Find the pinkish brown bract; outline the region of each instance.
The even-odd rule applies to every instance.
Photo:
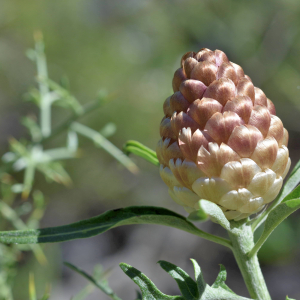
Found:
[[[204,48],[197,53],[189,52],[182,56],[181,67],[174,73],[173,84],[174,94],[166,99],[163,106],[164,116],[160,126],[161,139],[158,143],[157,154],[160,164],[160,175],[169,188],[169,192],[174,201],[181,205],[189,212],[196,211],[199,199],[205,199],[218,204],[228,219],[240,220],[260,211],[267,204],[274,200],[282,187],[282,183],[291,165],[288,148],[288,133],[281,121],[276,115],[274,104],[266,96],[262,90],[254,86],[249,76],[245,75],[243,69],[238,65],[229,61],[225,53],[219,50],[212,51]]]

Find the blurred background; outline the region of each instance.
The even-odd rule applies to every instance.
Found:
[[[33,46],[33,32],[40,29],[44,35],[50,77],[56,81],[65,76],[69,79],[72,93],[83,103],[93,100],[102,87],[114,95],[114,99],[103,107],[84,118],[83,123],[98,130],[108,122],[115,122],[118,131],[110,140],[120,148],[129,139],[136,139],[154,150],[159,139],[159,123],[163,116],[162,103],[172,93],[171,84],[174,71],[178,68],[181,56],[188,51],[197,51],[203,47],[223,50],[232,61],[242,66],[257,87],[261,88],[274,103],[279,116],[290,133],[289,149],[293,167],[300,157],[300,117],[300,2],[296,0],[237,1],[231,0],[200,1],[196,0],[44,0],[38,1],[0,0],[0,145],[2,154],[8,150],[8,139],[26,137],[28,133],[19,121],[23,115],[38,113],[33,103],[23,102],[24,95],[30,86],[34,86],[35,66],[25,56],[26,50]],[[159,260],[166,260],[177,264],[192,275],[191,257],[196,259],[202,268],[206,280],[210,285],[217,275],[220,263],[224,264],[228,272],[228,285],[238,294],[247,296],[246,289],[232,254],[225,248],[172,228],[143,225],[118,228],[96,237],[57,244],[47,244],[44,248],[50,264],[42,268],[31,254],[20,263],[14,289],[16,300],[28,299],[28,271],[34,271],[38,294],[43,293],[46,283],[50,281],[52,286],[50,299],[61,300],[69,299],[87,284],[86,280],[62,265],[62,261],[69,261],[91,274],[95,265],[99,263],[111,269],[110,284],[117,294],[125,300],[135,299],[137,287],[118,267],[118,263],[125,262],[139,269],[151,278],[164,293],[178,294],[176,283],[155,263]],[[165,207],[186,214],[171,199],[156,167],[138,158],[133,158],[140,168],[139,175],[132,175],[101,149],[96,149],[90,141],[81,140],[81,157],[67,162],[65,166],[74,183],[69,189],[55,183],[48,184],[41,175],[36,178],[35,186],[45,193],[48,204],[42,227],[62,225],[100,214],[106,210],[133,205],[151,205]],[[287,294],[292,298],[300,299],[300,213],[298,212],[281,224],[261,250],[259,254],[266,281],[274,300],[283,300]],[[209,221],[200,225],[203,229],[215,234],[225,235],[222,229]],[[65,111],[56,107],[53,114],[53,126],[65,118]],[[53,147],[66,138],[61,134],[45,146]],[[87,299],[109,299],[104,295],[95,290]]]

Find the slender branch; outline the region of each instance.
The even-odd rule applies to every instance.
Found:
[[[37,74],[38,78],[42,78],[44,80],[38,80],[39,89],[41,98],[40,101],[40,107],[41,115],[40,119],[41,131],[43,137],[48,137],[51,133],[51,102],[49,96],[49,88],[48,84],[46,80],[48,77],[48,73],[46,59],[44,52],[44,46],[42,34],[40,32],[36,32],[34,37],[35,39],[35,48],[36,56]]]
[[[43,153],[43,156],[39,162],[43,162],[44,163],[49,161],[58,160],[63,160],[75,158],[77,154],[76,151],[68,149],[69,148],[61,147],[63,148],[58,148],[47,150],[46,149]]]
[[[22,198],[26,200],[31,190],[34,178],[35,172],[35,167],[36,167],[34,162],[32,161],[29,161],[25,170],[23,187]]]
[[[233,250],[232,242],[230,240],[217,236],[216,236],[212,234],[207,233],[207,232],[195,230],[196,231],[187,231],[189,232],[200,237],[210,241],[224,246],[229,248],[229,249]]]
[[[40,106],[41,114],[40,121],[42,137],[39,143],[44,143],[52,138],[70,126],[72,122],[76,120],[80,117],[92,111],[100,106],[103,99],[100,99],[93,102],[89,103],[83,107],[80,106],[80,110],[76,105],[76,108],[71,116],[55,129],[54,129],[52,134],[51,121],[51,108],[53,101],[53,95],[51,95],[49,84],[53,85],[55,84],[55,88],[59,88],[60,86],[48,79],[48,74],[46,58],[44,51],[44,46],[42,34],[38,31],[35,35],[35,47],[36,59],[37,71],[38,83],[41,99]],[[103,94],[101,98],[106,98]],[[54,98],[58,96],[54,96]]]
[[[97,100],[92,102],[91,102],[83,106],[83,108],[80,114],[73,113],[72,115],[54,129],[52,131],[51,135],[47,137],[42,138],[41,143],[43,144],[47,142],[59,134],[66,129],[68,129],[72,123],[81,117],[85,115],[94,110],[100,106],[101,106],[101,101]]]
[[[34,275],[31,271],[29,274],[29,294],[30,300],[37,300],[36,291],[35,284]]]
[[[137,173],[138,169],[136,165],[118,148],[108,140],[105,138],[98,132],[86,126],[76,122],[73,122],[70,127],[73,130],[79,134],[80,134],[90,139],[97,145],[102,148],[106,151],[117,160],[133,173]]]
[[[64,265],[68,267],[79,274],[85,278],[99,289],[113,300],[123,300],[117,296],[112,289],[108,286],[107,282],[103,281],[101,283],[101,278],[102,277],[98,276],[100,278],[94,277],[96,276],[91,276],[82,270],[68,262],[64,262]],[[101,275],[103,274],[98,274]]]

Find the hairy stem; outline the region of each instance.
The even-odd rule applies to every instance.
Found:
[[[253,233],[251,227],[245,224],[235,226],[239,229],[236,233],[228,232],[232,245],[233,253],[241,272],[250,295],[253,299],[262,300],[271,300],[263,275],[261,271],[257,256],[256,254],[249,258],[248,254],[254,246]]]

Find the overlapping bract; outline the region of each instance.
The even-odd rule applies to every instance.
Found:
[[[288,141],[288,133],[281,121],[276,115],[275,107],[271,100],[266,97],[262,90],[254,86],[251,80],[239,65],[230,62],[224,52],[217,50],[201,49],[198,53],[188,52],[182,57],[181,66],[174,74],[173,83],[174,94],[166,99],[163,106],[164,114],[160,127],[161,138],[157,147],[157,154],[160,164],[160,175],[169,188],[169,192],[172,198],[189,212],[197,209],[197,203],[199,199],[206,199],[219,205],[228,219],[239,220],[259,211],[267,204],[274,200],[281,188],[282,182],[288,171],[291,164],[287,147]]]

